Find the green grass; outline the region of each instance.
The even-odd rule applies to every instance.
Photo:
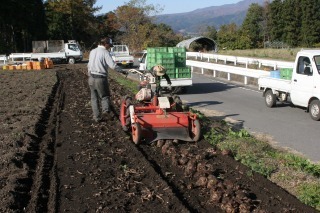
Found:
[[[123,86],[129,90],[134,94],[136,94],[138,91],[138,86],[137,88],[138,82],[133,80],[129,78],[124,76],[124,75],[117,73],[112,70],[109,71],[109,76],[119,84]]]
[[[245,57],[262,58],[278,60],[290,61],[294,61],[296,54],[303,48],[296,48],[292,49],[262,49],[242,50],[221,50],[217,53],[223,55],[241,56]]]
[[[312,184],[302,184],[299,188],[300,193],[299,195],[299,199],[306,204],[314,207],[318,210],[320,210],[320,185],[316,183]]]

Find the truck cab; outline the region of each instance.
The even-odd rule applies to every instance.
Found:
[[[277,101],[286,102],[289,97],[292,104],[298,106],[305,108],[309,112],[312,119],[317,121],[320,120],[320,50],[303,50],[297,53],[293,69],[292,70],[292,75],[291,79],[281,79],[263,76],[260,77],[258,81],[260,91],[263,90],[263,95],[265,98],[266,105],[269,107],[275,107]]]
[[[296,58],[295,65],[292,75],[291,91],[290,93],[291,101],[296,105],[306,107],[310,104],[310,100],[316,99],[320,99],[320,76],[318,68],[320,68],[320,51],[305,50],[298,53]]]
[[[139,70],[143,70],[142,71],[147,69],[146,63],[147,57],[147,52],[145,49],[142,53],[142,55],[140,59],[139,57],[139,62],[140,62],[139,66]]]
[[[76,62],[82,61],[83,57],[83,53],[82,53],[80,45],[77,42],[73,41],[68,41],[68,43],[65,43],[65,46],[63,51],[67,54],[66,55],[67,59],[66,59],[69,64],[74,64]]]

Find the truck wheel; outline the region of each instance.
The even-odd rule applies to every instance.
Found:
[[[320,101],[318,100],[314,100],[310,103],[309,107],[309,111],[310,115],[313,120],[318,121],[320,120]]]
[[[265,97],[265,101],[267,106],[271,108],[275,106],[276,104],[276,96],[277,95],[273,94],[272,90],[268,90],[267,92],[266,90]]]
[[[75,58],[71,57],[69,58],[68,59],[68,63],[71,64],[75,64],[76,61]]]

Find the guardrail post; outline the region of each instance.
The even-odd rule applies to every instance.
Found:
[[[246,76],[244,76],[244,84],[247,85],[248,83],[248,77]]]
[[[262,65],[260,61],[259,63],[259,68],[261,68],[261,64]]]
[[[231,78],[230,77],[230,73],[228,73],[228,80],[229,82]]]
[[[248,68],[248,59],[246,62],[246,68]]]
[[[216,70],[213,70],[213,76],[215,79],[216,75]]]
[[[227,59],[225,57],[224,64],[227,64]]]
[[[277,70],[277,64],[274,65],[274,70]]]
[[[204,68],[201,68],[201,74],[204,74]]]

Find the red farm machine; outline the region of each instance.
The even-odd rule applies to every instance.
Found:
[[[153,142],[153,141],[169,139],[187,141],[198,141],[201,135],[200,124],[196,114],[189,111],[184,111],[183,109],[181,100],[179,96],[163,96],[156,92],[160,85],[156,85],[155,78],[150,72],[146,74],[131,68],[130,72],[137,73],[143,77],[140,83],[140,91],[136,94],[134,99],[126,95],[121,101],[120,114],[120,119],[123,130],[131,133],[133,142],[137,144],[143,141]]]

